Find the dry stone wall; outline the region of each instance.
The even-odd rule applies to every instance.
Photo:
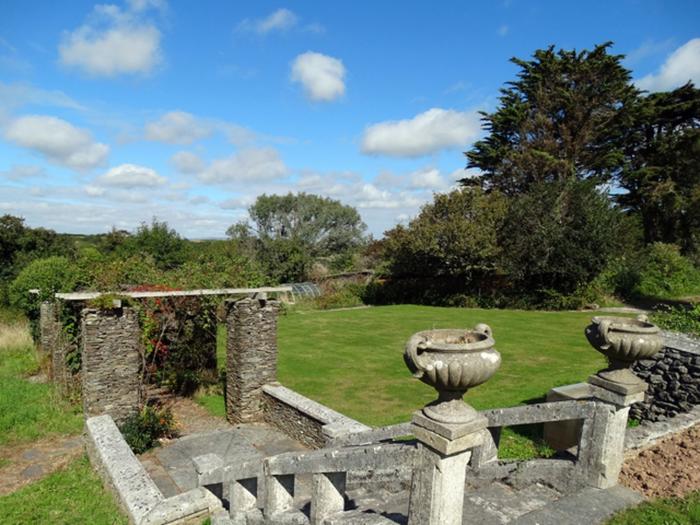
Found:
[[[646,401],[633,405],[630,412],[632,418],[642,421],[656,422],[689,411],[696,405],[700,404],[700,341],[683,334],[664,332],[664,348],[652,359],[638,361],[633,368],[634,372],[649,385]]]
[[[86,417],[108,414],[118,423],[123,422],[126,418],[139,410],[142,404],[141,347],[141,333],[137,311],[131,308],[106,310],[83,309],[81,319],[82,343],[82,361],[81,368],[83,404]]]
[[[262,387],[267,383],[275,383],[277,374],[277,317],[279,309],[279,302],[271,300],[254,298],[248,298],[228,303],[227,326],[227,351],[226,410],[228,420],[233,423],[244,423],[262,421],[264,404]]]

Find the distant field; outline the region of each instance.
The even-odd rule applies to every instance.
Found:
[[[283,384],[362,422],[376,427],[409,420],[413,412],[436,397],[435,391],[412,377],[402,359],[403,348],[409,337],[417,331],[434,328],[472,327],[480,321],[492,326],[497,349],[502,353],[503,364],[492,379],[468,393],[465,399],[478,409],[514,406],[542,398],[551,387],[583,381],[605,364],[603,357],[589,346],[582,332],[591,319],[592,313],[467,309],[402,305],[343,311],[290,313],[279,318],[279,379]],[[530,456],[537,454],[528,440],[507,432],[503,443],[506,454]],[[200,402],[220,415],[223,411],[223,399],[207,395]],[[225,347],[221,339],[219,353],[221,367],[225,361]],[[528,436],[532,431],[520,431]]]

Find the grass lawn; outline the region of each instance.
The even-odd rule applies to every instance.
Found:
[[[83,422],[80,409],[61,399],[50,384],[29,383],[25,378],[39,371],[39,360],[28,332],[26,321],[9,312],[0,312],[0,446],[28,442],[54,434],[75,434],[81,431]]]
[[[95,525],[127,524],[128,520],[118,509],[111,496],[103,490],[101,481],[91,468],[87,458],[83,457],[62,470],[57,471],[45,478],[8,495],[0,497],[0,522],[11,524],[71,524],[88,523]]]
[[[646,502],[635,508],[622,512],[610,520],[606,525],[695,525],[700,524],[700,492],[694,492],[684,498],[663,499]]]
[[[478,409],[513,406],[541,399],[551,387],[584,381],[605,364],[603,357],[589,346],[582,332],[591,319],[592,313],[467,309],[401,305],[354,310],[291,312],[279,318],[279,378],[281,383],[336,410],[369,425],[378,426],[410,420],[411,413],[436,397],[435,391],[411,376],[402,359],[404,344],[417,331],[434,328],[472,327],[479,322],[486,322],[493,330],[496,346],[502,355],[502,366],[492,379],[467,394],[466,400]],[[502,457],[529,457],[547,453],[532,442],[532,430],[520,430],[518,434],[505,432],[502,443]],[[217,414],[223,412],[223,399],[219,396],[201,396],[198,401]],[[219,354],[220,367],[225,364],[225,344],[220,337]]]

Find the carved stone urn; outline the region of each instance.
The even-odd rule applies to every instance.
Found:
[[[409,369],[414,376],[437,390],[439,398],[422,409],[423,414],[434,421],[453,424],[468,422],[478,416],[477,412],[463,401],[462,397],[468,389],[484,383],[494,374],[501,364],[501,355],[494,347],[495,344],[490,327],[485,324],[478,324],[472,330],[456,329],[439,329],[418,332],[411,337],[405,348],[404,359]]]
[[[585,330],[585,334],[590,344],[607,358],[609,365],[606,369],[599,371],[596,375],[600,378],[628,388],[641,387],[646,388],[646,384],[629,369],[636,360],[648,359],[661,350],[663,344],[659,327],[649,322],[647,316],[641,315],[635,319],[622,317],[593,317],[591,323]],[[596,383],[593,376],[589,381]]]

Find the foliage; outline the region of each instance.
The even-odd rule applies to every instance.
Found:
[[[322,294],[318,297],[314,298],[313,303],[316,308],[324,310],[328,309],[345,308],[354,307],[363,305],[364,285],[357,283],[336,281],[338,282],[329,281],[320,286]]]
[[[86,305],[89,308],[104,310],[110,310],[118,308],[131,306],[132,300],[129,296],[113,293],[106,293],[100,295],[96,298],[89,300]]]
[[[321,257],[329,258],[333,268],[344,268],[352,263],[352,255],[364,244],[363,233],[366,227],[356,209],[333,199],[303,193],[279,195],[260,195],[249,209],[253,227],[246,222],[240,222],[231,226],[227,233],[241,251],[256,259],[266,275],[273,282],[284,282],[304,280],[314,258]]]
[[[611,43],[604,43],[590,51],[556,50],[552,47],[535,51],[532,60],[510,59],[519,69],[516,80],[509,82],[501,90],[500,105],[494,113],[481,113],[488,136],[478,142],[467,152],[468,168],[479,168],[482,173],[480,177],[460,180],[463,185],[478,185],[499,190],[508,195],[517,195],[540,183],[590,179],[598,184],[608,182],[623,167],[623,134],[630,121],[629,110],[639,94],[631,83],[630,72],[621,65],[623,56],[607,54]]]
[[[157,267],[162,270],[169,270],[179,266],[187,259],[187,242],[173,229],[168,226],[167,222],[153,218],[151,224],[143,223],[138,227],[134,235],[127,237],[123,243],[121,251],[132,254],[148,255],[152,256]]]
[[[172,413],[170,409],[161,409],[150,406],[146,406],[139,412],[131,416],[121,425],[120,430],[125,440],[129,445],[135,454],[140,454],[158,445],[158,439],[164,437],[171,437],[175,427]]]
[[[126,525],[128,520],[115,503],[113,498],[103,487],[102,481],[91,467],[87,457],[81,457],[68,466],[53,473],[43,479],[0,498],[0,514],[3,518],[3,522],[16,524],[45,523],[55,525],[89,524],[94,525]]]
[[[588,181],[570,181],[563,183],[542,183],[532,186],[528,192],[513,198],[499,240],[503,255],[502,262],[503,268],[521,297],[529,297],[532,303],[556,307],[562,298],[575,293],[594,279],[604,269],[606,262],[614,253],[620,225],[620,212],[614,209],[608,199]]]
[[[0,217],[0,302],[6,303],[8,299],[6,289],[9,284],[25,266],[35,259],[56,255],[68,255],[72,253],[68,243],[53,231],[42,228],[31,228],[26,226],[22,218],[6,214]]]
[[[691,334],[700,337],[700,303],[693,305],[685,305],[673,306],[665,305],[661,307],[653,313],[652,318],[653,322],[662,328],[668,330]]]
[[[647,501],[637,507],[625,510],[615,515],[606,525],[636,525],[640,524],[649,525],[697,525],[700,521],[700,492],[693,492],[682,498],[671,498]]]
[[[645,249],[639,261],[636,271],[636,283],[632,291],[633,295],[645,297],[664,298],[674,298],[700,291],[700,271],[694,266],[690,260],[682,256],[678,246],[660,243],[653,243]]]
[[[646,243],[660,242],[678,244],[686,254],[699,250],[700,206],[700,90],[689,83],[670,92],[655,93],[639,98],[633,108],[633,124],[628,127],[625,152],[626,160],[623,171],[619,175],[619,185],[628,191],[617,196],[618,203],[642,217]]]
[[[506,200],[498,191],[488,194],[477,188],[452,191],[447,194],[436,194],[433,202],[424,206],[418,216],[405,227],[400,225],[386,233],[383,248],[393,276],[406,276],[461,277],[468,283],[477,277],[495,271],[500,250],[497,241],[497,234],[506,213]]]

